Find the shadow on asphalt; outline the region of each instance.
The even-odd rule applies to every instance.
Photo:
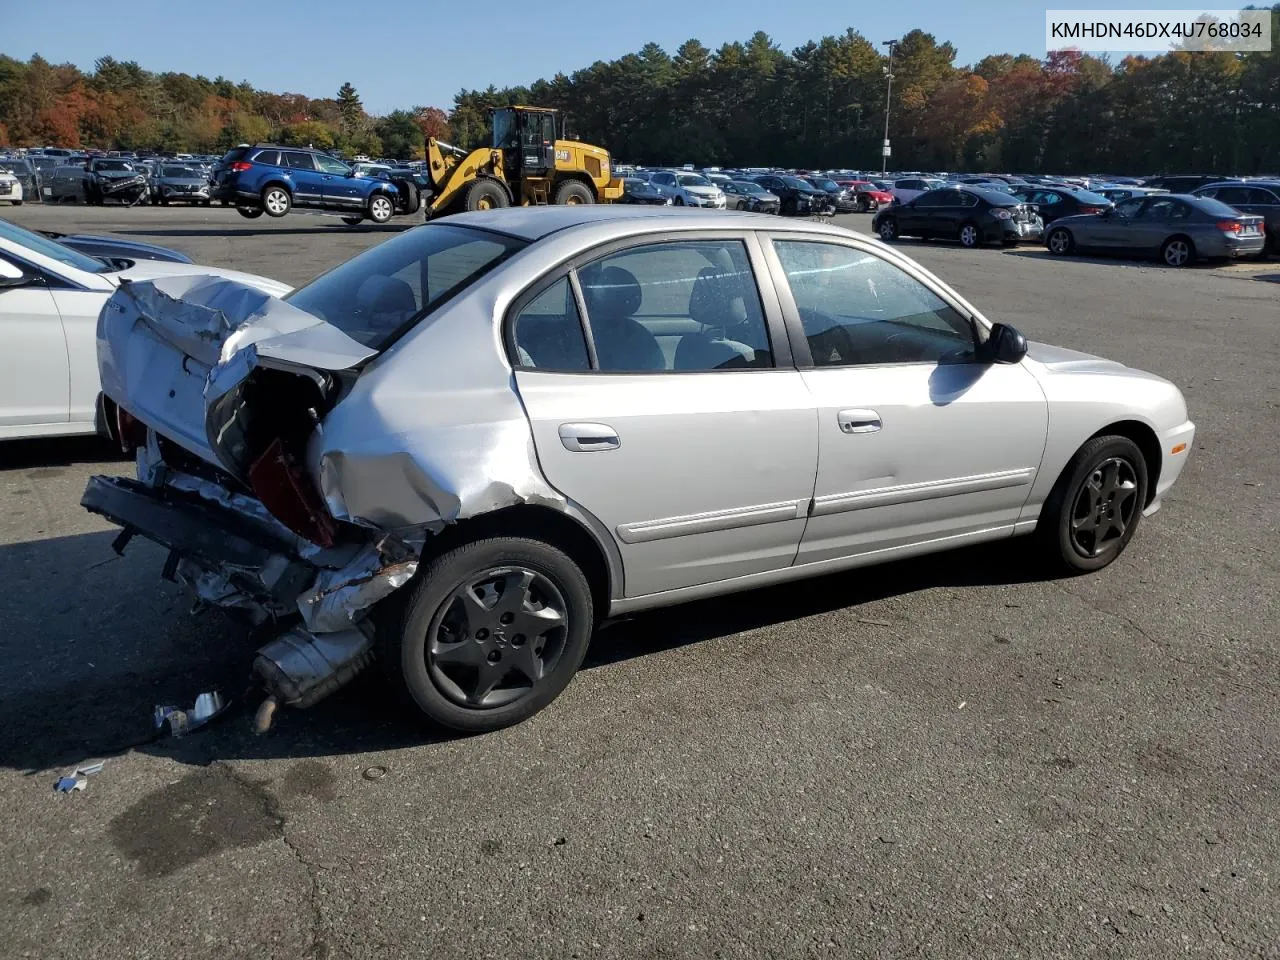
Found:
[[[116,446],[105,437],[93,436],[18,440],[0,442],[0,469],[16,469],[64,466],[75,463],[100,463],[117,462],[129,459],[122,456]]]
[[[188,614],[185,594],[157,580],[159,551],[110,559],[111,532],[102,532],[0,546],[0,577],[18,594],[30,579],[65,569],[75,581],[53,589],[57,602],[10,596],[0,606],[7,634],[0,642],[7,677],[0,677],[0,765],[32,774],[137,750],[200,766],[221,759],[298,758],[347,755],[438,743],[456,736],[429,725],[415,710],[396,701],[376,665],[334,695],[306,711],[282,709],[270,734],[258,737],[250,730],[253,713],[263,697],[249,673],[254,651],[264,640],[217,611]],[[977,547],[687,604],[612,622],[601,627],[582,667],[589,670],[710,639],[934,587],[1020,583],[1037,579],[1017,551],[1006,543]],[[181,739],[154,740],[151,711],[159,703],[189,707],[198,693],[216,688],[234,701],[231,710],[211,726]],[[55,608],[48,616],[28,617],[15,606],[27,602]],[[116,608],[107,612],[84,609],[103,596],[111,596]],[[157,604],[167,589],[175,601]]]

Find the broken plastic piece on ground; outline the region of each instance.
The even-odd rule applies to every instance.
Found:
[[[104,760],[76,768],[72,773],[59,778],[54,785],[55,792],[66,793],[76,791],[84,791],[87,787],[87,777],[101,772],[105,764]]]
[[[159,705],[154,708],[153,719],[155,728],[173,737],[180,737],[204,726],[228,709],[229,703],[217,690],[199,694],[191,710],[186,710],[170,705]]]
[[[269,694],[279,702],[299,708],[309,707],[345,684],[372,660],[372,639],[360,629],[354,628],[339,632],[314,634],[299,627],[286,632],[261,648],[254,662],[254,670],[263,680]]]

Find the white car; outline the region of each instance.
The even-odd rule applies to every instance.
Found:
[[[701,174],[682,172],[660,171],[649,176],[651,182],[663,188],[672,198],[673,205],[726,209],[726,198],[724,192],[716,185]]]
[[[7,201],[15,206],[21,205],[24,199],[22,184],[12,173],[5,171],[0,171],[0,201]]]
[[[895,180],[890,191],[897,203],[906,203],[928,191],[944,186],[944,181],[934,178],[908,177]]]
[[[277,297],[291,291],[288,285],[260,276],[187,263],[138,260],[124,270],[0,219],[0,440],[95,433],[99,428],[97,412],[100,389],[95,332],[100,309],[124,281],[152,280],[172,275],[210,275],[234,279]]]

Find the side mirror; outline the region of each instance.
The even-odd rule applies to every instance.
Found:
[[[992,326],[987,339],[977,350],[977,359],[981,362],[1011,364],[1019,362],[1026,356],[1028,348],[1026,338],[1012,326],[1001,323],[997,323]]]

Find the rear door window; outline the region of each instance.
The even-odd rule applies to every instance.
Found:
[[[581,320],[568,275],[554,282],[520,309],[513,321],[512,334],[516,355],[512,362],[524,367],[553,371],[586,371],[590,366]]]

